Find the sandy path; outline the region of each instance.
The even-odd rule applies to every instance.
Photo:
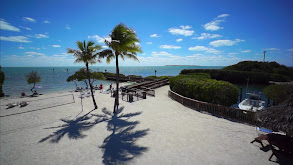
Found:
[[[0,164],[124,164],[244,164],[277,164],[268,161],[271,151],[265,152],[259,149],[259,143],[251,144],[252,139],[257,135],[254,127],[203,114],[185,107],[167,97],[168,85],[156,90],[156,97],[151,97],[131,103],[120,101],[120,111],[117,115],[111,116],[114,100],[110,95],[96,92],[95,96],[99,109],[92,111],[93,107],[91,97],[82,99],[78,98],[79,93],[59,93],[40,96],[37,101],[31,101],[27,107],[21,108],[17,107],[7,110],[2,106],[0,113],[1,142]],[[5,105],[10,102],[19,100],[2,100],[1,105]],[[80,118],[87,113],[86,117]],[[81,100],[83,107],[82,112]]]

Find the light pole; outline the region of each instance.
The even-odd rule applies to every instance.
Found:
[[[264,53],[264,57],[263,62],[265,62],[265,54],[267,51],[262,52]]]

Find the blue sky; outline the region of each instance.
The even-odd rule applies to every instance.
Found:
[[[138,54],[139,62],[129,60],[124,61],[120,60],[120,65],[129,66],[186,65],[219,66],[231,65],[244,60],[263,61],[263,51],[267,51],[266,56],[266,61],[274,61],[289,66],[293,66],[293,0],[207,0],[203,1],[183,0],[155,0],[142,1],[136,0],[109,0],[105,1],[89,0],[52,0],[48,1],[32,0],[27,1],[17,0],[2,0],[0,8],[0,42],[1,66],[68,66],[85,65],[75,63],[72,55],[66,53],[66,48],[77,48],[75,41],[92,40],[99,44],[104,45],[103,41],[117,24],[122,23],[135,30],[139,38],[143,53]],[[104,61],[95,65],[115,65],[113,62],[109,64]]]

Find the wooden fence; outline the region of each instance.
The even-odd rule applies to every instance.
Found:
[[[182,104],[187,107],[191,108],[198,111],[204,111],[213,114],[221,116],[225,118],[235,119],[238,121],[239,121],[255,125],[256,123],[256,117],[255,112],[250,111],[242,110],[238,108],[228,107],[220,105],[213,104],[196,100],[185,97],[178,94],[170,90],[168,92],[168,96],[172,98],[174,100]]]

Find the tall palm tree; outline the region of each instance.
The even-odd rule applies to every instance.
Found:
[[[103,48],[102,47],[102,46],[97,44],[97,45],[92,41],[88,41],[87,44],[84,40],[84,42],[76,41],[78,48],[77,50],[69,48],[67,48],[67,53],[72,54],[76,57],[75,63],[79,63],[81,62],[85,63],[87,72],[87,77],[90,87],[92,97],[94,106],[96,110],[98,108],[93,94],[93,86],[90,80],[90,77],[89,64],[94,64],[97,62],[101,62],[99,61],[101,60],[97,59],[98,55],[97,51]]]
[[[103,50],[103,51],[98,54],[100,54],[100,58],[106,58],[107,63],[110,63],[114,58],[116,61],[116,95],[114,104],[114,108],[113,112],[115,113],[118,108],[119,104],[119,98],[118,94],[119,84],[119,64],[118,59],[119,57],[123,59],[128,58],[138,61],[137,56],[136,58],[136,53],[140,52],[141,53],[142,52],[141,47],[136,44],[137,42],[138,44],[139,40],[136,35],[135,31],[129,28],[125,25],[121,23],[116,26],[115,26],[110,35],[111,40],[109,41],[105,40],[105,43],[110,49]]]

